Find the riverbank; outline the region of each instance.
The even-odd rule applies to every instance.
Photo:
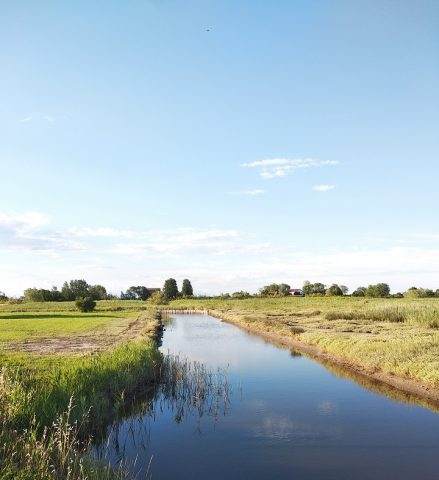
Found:
[[[173,301],[167,308],[173,309],[207,311],[211,315],[263,337],[270,341],[298,351],[325,362],[340,366],[357,374],[426,400],[439,406],[439,331],[437,327],[439,320],[439,301],[435,299],[408,300],[404,299],[366,299],[314,297],[310,298],[296,298],[229,300],[201,300],[189,299]]]
[[[0,337],[0,419],[0,479],[47,479],[68,478],[74,480],[98,478],[122,478],[122,473],[90,460],[84,455],[89,439],[98,437],[110,422],[154,386],[162,359],[157,347],[161,332],[161,322],[153,308],[145,308],[143,301],[130,305],[111,305],[102,302],[93,314],[71,313],[69,304],[45,304],[34,310],[32,305],[8,306],[2,305],[0,316],[3,328]]]

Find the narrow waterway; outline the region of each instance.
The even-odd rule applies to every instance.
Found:
[[[154,479],[229,479],[294,479],[301,480],[334,479],[435,480],[439,478],[439,415],[430,409],[401,400],[390,391],[388,395],[366,388],[355,381],[308,358],[270,344],[231,325],[205,315],[174,315],[166,328],[161,349],[164,354],[170,353],[201,363],[214,372],[227,372],[227,399],[214,399],[205,409],[195,408],[176,412],[175,404],[156,398],[149,409],[142,409],[110,429],[105,444],[106,454],[112,463],[122,460],[137,478],[145,478],[146,473]]]

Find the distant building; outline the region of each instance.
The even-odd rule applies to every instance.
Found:
[[[299,296],[303,297],[304,295],[304,293],[302,289],[298,289],[292,288],[289,291],[290,295],[295,296]]]

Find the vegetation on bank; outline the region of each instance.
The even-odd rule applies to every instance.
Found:
[[[0,310],[0,321],[2,328],[0,338],[0,479],[65,479],[120,478],[123,473],[92,461],[84,455],[90,436],[98,436],[113,419],[154,384],[162,358],[158,351],[155,339],[159,323],[152,308],[143,311],[141,302],[126,304],[100,301],[95,314],[71,314],[75,302],[43,304],[37,305],[45,311],[36,308],[36,304],[2,304]],[[102,350],[66,351],[62,354],[32,354],[24,349],[29,343],[42,344],[48,339],[53,341],[61,337],[67,341],[82,342],[86,345],[94,337],[105,337],[114,331],[112,343]],[[136,336],[124,337],[121,333],[134,324]],[[13,343],[23,339],[27,340],[22,344]]]
[[[435,389],[439,388],[439,300],[435,298],[377,298],[336,296],[332,297],[309,296],[300,298],[290,297],[237,299],[182,299],[171,302],[170,307],[177,309],[192,309],[209,310],[212,314],[260,334],[274,334],[320,348],[324,352],[331,354],[350,364],[369,371],[378,371],[414,380]]]

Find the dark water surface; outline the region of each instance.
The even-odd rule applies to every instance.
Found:
[[[109,431],[107,455],[114,464],[122,458],[139,478],[144,478],[147,471],[155,479],[294,479],[301,480],[334,479],[396,479],[439,479],[439,415],[431,410],[374,392],[349,379],[333,373],[317,362],[272,345],[235,327],[205,315],[174,315],[164,334],[162,352],[177,354],[202,363],[213,370],[226,368],[231,391],[228,403],[215,410],[216,415],[203,414],[200,419],[197,409],[176,416],[175,408],[160,400],[155,399],[154,414],[140,412],[121,422]]]

